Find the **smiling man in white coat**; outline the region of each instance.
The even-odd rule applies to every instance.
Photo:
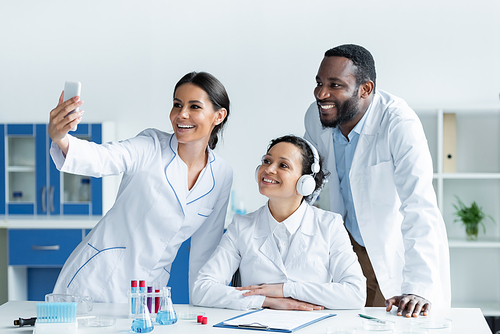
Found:
[[[389,312],[394,305],[398,307],[397,314],[409,316],[427,315],[431,307],[450,307],[449,250],[444,222],[437,206],[436,197],[432,184],[433,171],[431,158],[423,128],[416,114],[402,99],[375,88],[376,76],[374,60],[369,51],[360,46],[350,44],[339,46],[327,51],[316,76],[317,85],[314,91],[316,102],[312,103],[305,116],[306,139],[313,143],[325,159],[326,167],[329,172],[330,210],[341,214],[367,281],[367,297],[366,306],[386,306]]]

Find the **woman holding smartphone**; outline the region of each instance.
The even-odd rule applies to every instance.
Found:
[[[244,216],[236,215],[209,261],[201,269],[193,289],[193,304],[201,306],[230,308],[242,310],[265,307],[279,309],[309,310],[326,308],[335,309],[363,308],[366,295],[365,280],[340,215],[316,208],[308,204],[313,193],[319,190],[323,183],[325,176],[321,168],[322,162],[315,148],[303,139],[295,136],[285,136],[272,140],[256,172],[256,177],[260,193],[269,199],[266,205],[254,212]],[[236,288],[228,286],[234,273],[239,268],[243,287]]]
[[[63,266],[53,293],[65,293],[91,296],[96,302],[126,302],[131,280],[139,278],[165,286],[169,279],[171,265],[181,244],[191,236],[190,262],[189,266],[190,290],[198,272],[215,248],[222,236],[226,211],[232,183],[232,169],[227,163],[212,151],[217,143],[219,133],[226,122],[229,114],[229,98],[223,85],[212,74],[191,72],[185,75],[175,86],[170,119],[173,129],[173,134],[154,129],[146,129],[134,138],[100,145],[76,138],[68,134],[69,130],[80,122],[83,111],[67,114],[84,103],[76,97],[64,102],[62,93],[56,108],[51,111],[48,131],[52,140],[51,155],[58,169],[63,172],[96,177],[124,173],[114,205],[73,252]]]

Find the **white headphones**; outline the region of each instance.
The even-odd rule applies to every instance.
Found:
[[[316,183],[314,178],[316,174],[320,171],[319,155],[315,147],[309,142],[301,137],[308,145],[313,153],[314,161],[311,166],[312,174],[302,175],[297,182],[296,189],[299,194],[303,196],[307,196],[311,195],[314,191],[316,187]],[[255,171],[255,178],[258,183],[258,171],[261,165],[258,165]]]
[[[315,147],[311,143],[304,139],[303,139],[309,146],[312,152],[314,157],[314,161],[311,167],[312,174],[306,175],[302,175],[299,179],[297,183],[296,188],[297,192],[303,196],[307,196],[311,195],[314,191],[316,187],[316,183],[314,178],[316,174],[320,171],[319,155]]]

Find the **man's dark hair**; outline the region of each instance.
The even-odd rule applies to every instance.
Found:
[[[356,83],[358,87],[362,84],[369,80],[374,83],[374,92],[375,90],[376,82],[376,78],[375,63],[373,57],[369,51],[361,46],[352,44],[344,44],[331,49],[325,52],[325,57],[333,57],[331,56],[343,57],[351,60],[357,69],[355,75],[356,79]]]

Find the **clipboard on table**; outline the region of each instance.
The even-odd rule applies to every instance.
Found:
[[[213,325],[214,327],[240,329],[257,330],[273,332],[291,333],[312,324],[330,317],[336,316],[337,314],[300,311],[274,310],[272,309],[262,309],[253,311],[234,317]]]

